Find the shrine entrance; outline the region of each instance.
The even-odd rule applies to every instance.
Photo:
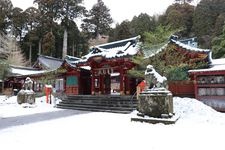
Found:
[[[127,72],[135,66],[132,61],[128,58],[121,58],[107,59],[101,56],[94,56],[90,58],[89,58],[88,62],[80,65],[89,65],[91,69],[90,71],[91,77],[91,95],[110,95],[108,94],[117,95],[130,95],[136,93],[132,91],[136,91],[135,80],[133,83],[133,80],[129,77]]]
[[[110,76],[111,75],[107,74],[105,75],[104,76],[103,83],[102,94],[110,94],[111,88],[110,83],[111,85],[111,81]]]

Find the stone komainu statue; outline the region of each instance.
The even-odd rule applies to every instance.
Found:
[[[28,77],[25,79],[25,81],[24,85],[23,85],[25,90],[32,90],[33,81]]]
[[[163,76],[162,76],[157,72],[155,70],[152,65],[148,65],[145,71],[145,78],[148,88],[149,89],[153,89],[157,88],[166,89],[168,88],[167,82],[167,78]]]

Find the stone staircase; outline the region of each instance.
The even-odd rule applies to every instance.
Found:
[[[129,113],[136,109],[137,105],[137,101],[136,97],[130,96],[110,95],[77,95],[75,96],[65,96],[62,101],[58,104],[57,103],[57,108],[68,109],[80,110],[87,111],[97,111],[104,112],[123,113]]]

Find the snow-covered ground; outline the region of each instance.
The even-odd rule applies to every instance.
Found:
[[[204,104],[194,99],[174,97],[174,112],[181,117],[174,125],[152,124],[136,122],[131,122],[131,118],[133,114],[119,114],[96,112],[84,112],[73,110],[63,110],[55,108],[51,105],[45,103],[45,97],[38,98],[35,106],[26,108],[16,103],[16,97],[12,97],[6,100],[4,96],[0,96],[0,149],[9,150],[21,149],[26,150],[34,150],[49,149],[53,150],[57,149],[72,150],[150,150],[224,150],[225,148],[224,140],[225,130],[225,114],[217,112]]]

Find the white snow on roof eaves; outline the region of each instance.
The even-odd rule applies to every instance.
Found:
[[[183,48],[187,49],[188,50],[199,52],[209,52],[212,50],[206,49],[202,49],[194,47],[188,45],[175,40],[171,39],[171,41],[180,46]]]
[[[17,68],[11,68],[10,71],[11,69],[11,73],[21,75],[30,75],[39,74],[47,72],[47,70],[29,70]]]
[[[154,56],[165,49],[168,45],[168,43],[165,44],[165,45],[160,48],[156,50],[154,51],[156,52],[154,52],[148,56],[144,57],[146,58],[153,57]]]
[[[77,60],[81,59],[81,58],[73,56],[67,55],[66,54],[66,58],[71,59],[77,59]]]
[[[133,40],[140,39],[140,36],[135,36],[137,37],[134,37],[127,39],[116,41],[112,42],[99,45],[97,45],[98,47],[105,46],[109,45],[123,42]]]
[[[89,66],[83,66],[79,68],[81,68],[87,70],[91,70],[91,67]]]
[[[202,72],[217,71],[225,71],[225,58],[220,58],[222,59],[212,59],[211,62],[210,67],[205,69],[200,69],[190,70],[187,72],[191,72],[189,73],[194,72]]]
[[[91,52],[83,57],[85,58],[76,62],[78,63],[80,62],[84,62],[86,61],[91,57],[101,56],[107,58],[111,58],[122,57],[128,55],[133,55],[137,54],[138,50],[139,50],[139,46],[138,44],[134,45],[131,45],[131,44],[129,41],[125,46],[108,49],[105,49],[98,47],[97,48],[102,51],[101,52],[94,54],[92,54]],[[119,51],[124,52],[121,54],[117,54]]]
[[[219,59],[214,59],[210,60],[212,61],[212,65],[225,65],[225,58],[221,58]]]
[[[204,69],[188,70],[190,71],[187,71],[191,73],[194,72],[192,73],[197,72],[204,72],[217,71],[225,71],[225,65],[217,65],[210,68]]]

